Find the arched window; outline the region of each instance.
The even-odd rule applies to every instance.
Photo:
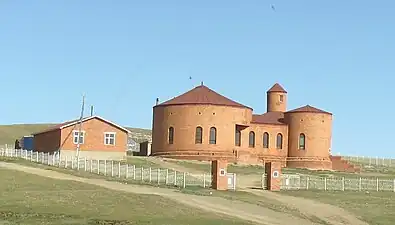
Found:
[[[216,128],[215,127],[211,127],[210,130],[209,140],[209,144],[216,144],[217,132]]]
[[[305,134],[301,133],[299,136],[299,149],[301,150],[305,150],[305,143],[306,145],[305,141],[306,142],[305,138]]]
[[[174,138],[174,128],[172,127],[170,127],[168,133],[168,140],[169,144],[173,144]]]
[[[249,136],[249,147],[255,147],[255,133],[252,131],[250,131]]]
[[[266,131],[263,135],[263,148],[269,148],[269,135]]]
[[[202,142],[203,131],[202,127],[196,127],[195,139],[195,143],[197,144],[201,144]]]
[[[237,146],[241,146],[241,131],[236,128],[235,133],[235,145]]]
[[[283,141],[283,135],[280,133],[277,134],[276,144],[276,148],[278,149],[282,149]]]

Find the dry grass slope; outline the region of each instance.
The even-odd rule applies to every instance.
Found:
[[[15,140],[20,138],[23,136],[27,135],[44,130],[52,126],[57,125],[55,124],[15,124],[13,125],[0,125],[0,145],[5,144],[12,144],[16,141]],[[147,139],[147,137],[151,136],[151,130],[147,129],[136,128],[132,128],[126,127],[128,129],[132,132],[132,137],[135,141],[139,142],[143,141]]]

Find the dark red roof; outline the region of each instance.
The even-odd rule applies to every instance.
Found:
[[[287,93],[287,92],[279,83],[275,83],[267,92],[267,93],[276,92]]]
[[[246,108],[253,109],[249,107],[241,104],[221,95],[207,87],[203,85],[200,85],[189,91],[185,93],[174,98],[164,102],[154,107],[160,106],[179,105],[197,105],[195,104],[204,105],[216,105]]]
[[[60,129],[60,128],[69,124],[74,123],[80,120],[78,118],[77,120],[73,120],[69,121],[59,124],[49,127],[49,128],[39,132],[33,134],[37,134],[44,133]]]
[[[332,113],[324,111],[320,109],[313,107],[309,105],[307,105],[305,106],[291,110],[286,112],[287,113],[296,113],[300,112],[311,113],[321,113],[328,114],[332,115]]]
[[[260,124],[269,124],[278,125],[282,125],[286,124],[282,122],[284,118],[284,113],[282,112],[269,112],[259,115],[256,114],[252,115],[252,119],[251,123]]]

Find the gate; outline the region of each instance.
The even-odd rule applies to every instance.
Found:
[[[227,173],[228,187],[228,189],[233,190],[237,189],[236,188],[236,174],[234,173]]]

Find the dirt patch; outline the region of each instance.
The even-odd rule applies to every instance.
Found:
[[[99,179],[93,179],[83,178],[48,170],[23,166],[17,164],[0,162],[0,167],[21,171],[41,176],[57,179],[77,181],[103,187],[114,190],[142,194],[150,194],[163,196],[191,207],[199,208],[206,211],[220,214],[224,214],[231,217],[235,217],[243,220],[265,225],[281,225],[298,224],[303,225],[316,224],[308,220],[284,213],[268,209],[260,206],[239,201],[230,200],[218,197],[208,196],[199,196],[184,194],[171,189],[157,188],[134,185],[128,185],[120,183],[107,181]]]
[[[248,190],[248,192],[261,196],[263,196],[283,203],[292,208],[296,208],[298,211],[307,216],[315,216],[323,220],[328,224],[335,225],[369,225],[369,224],[360,220],[352,214],[341,208],[331,205],[317,202],[312,200],[290,196],[287,196],[272,192],[260,190],[252,190]]]

